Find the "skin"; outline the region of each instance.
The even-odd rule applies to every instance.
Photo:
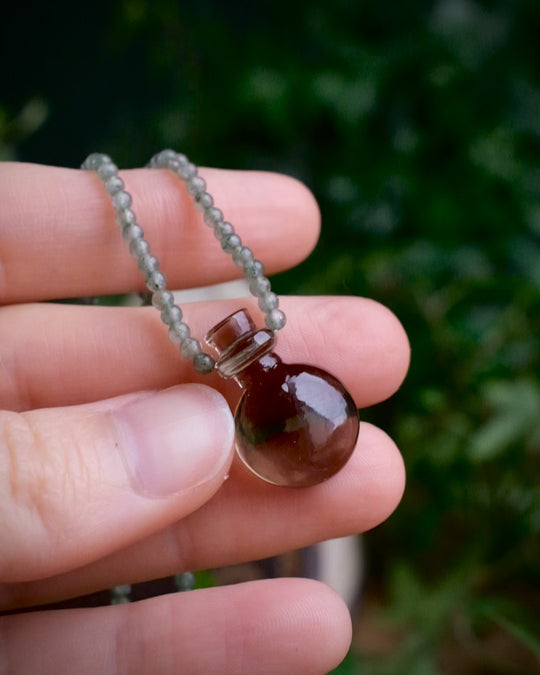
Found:
[[[345,656],[351,640],[350,614],[340,597],[320,583],[301,579],[268,580],[156,598],[133,604],[90,609],[27,612],[26,608],[128,583],[266,557],[329,538],[362,532],[382,522],[398,504],[404,488],[404,469],[398,450],[384,432],[363,422],[356,451],[344,470],[325,483],[302,491],[267,486],[247,473],[234,457],[231,413],[238,395],[235,385],[216,376],[200,377],[178,354],[153,308],[110,308],[61,305],[39,301],[142,290],[144,283],[116,227],[110,203],[95,175],[81,171],[14,163],[0,164],[0,545],[0,609],[17,611],[0,616],[0,673],[84,673],[327,673]],[[311,363],[329,370],[344,382],[360,408],[376,404],[396,392],[410,362],[408,342],[399,321],[383,306],[363,298],[286,297],[280,303],[289,320],[279,337],[279,352],[284,360]],[[309,254],[318,237],[320,214],[312,195],[298,181],[275,174],[201,169],[213,198],[271,274],[294,265]],[[240,272],[223,253],[176,178],[164,170],[135,170],[122,172],[140,222],[172,289],[210,284],[234,278]],[[118,431],[126,420],[152,424],[159,412],[192,410],[206,422],[168,421],[169,437],[151,490],[130,467],[129,438]],[[248,306],[256,318],[260,316],[252,299],[187,304],[184,313],[194,335],[203,336],[208,328],[239,307]],[[153,456],[152,434],[138,436],[142,459]]]

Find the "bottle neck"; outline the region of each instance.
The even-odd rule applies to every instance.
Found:
[[[270,374],[276,371],[282,363],[280,358],[274,351],[270,351],[265,354],[245,367],[234,376],[235,381],[239,384],[239,386],[245,389],[256,386],[265,382]]]

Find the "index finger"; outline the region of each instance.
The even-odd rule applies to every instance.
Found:
[[[113,208],[100,180],[91,172],[29,164],[5,162],[0,167],[0,304],[37,300],[123,293],[144,289],[144,279],[130,255],[116,225]],[[301,183],[292,178],[273,173],[203,169],[199,172],[205,179],[216,204],[241,235],[243,240],[263,262],[269,274],[295,265],[309,254],[316,242],[319,230],[319,211],[313,196]],[[222,251],[211,230],[203,222],[182,182],[168,170],[137,169],[120,172],[133,199],[133,208],[154,254],[159,260],[171,288],[193,287],[216,283],[240,276],[241,272]]]

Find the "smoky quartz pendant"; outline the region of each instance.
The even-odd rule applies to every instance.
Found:
[[[222,377],[235,379],[243,390],[235,415],[237,453],[245,465],[260,478],[269,483],[285,487],[308,487],[323,482],[338,472],[347,462],[354,450],[359,430],[359,422],[357,409],[351,396],[340,381],[325,371],[309,365],[284,363],[274,351],[275,336],[272,330],[257,329],[247,310],[243,309],[231,315],[209,331],[205,341],[219,353],[216,368]]]

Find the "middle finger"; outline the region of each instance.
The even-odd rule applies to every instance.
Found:
[[[217,388],[233,402],[237,386],[215,375],[198,377],[190,363],[182,359],[153,308],[124,308],[90,307],[42,304],[0,307],[0,409],[22,411],[34,408],[75,405],[145,389],[161,389],[188,380],[201,382]],[[408,343],[401,325],[391,312],[376,302],[358,298],[304,298],[284,297],[281,304],[288,316],[287,328],[279,335],[279,352],[285,361],[308,363],[324,368],[343,381],[360,408],[371,405],[388,397],[398,388],[407,370],[409,355]],[[253,309],[254,317],[259,311],[252,299],[186,304],[185,314],[195,336],[202,337],[208,329],[230,313],[243,306]]]

